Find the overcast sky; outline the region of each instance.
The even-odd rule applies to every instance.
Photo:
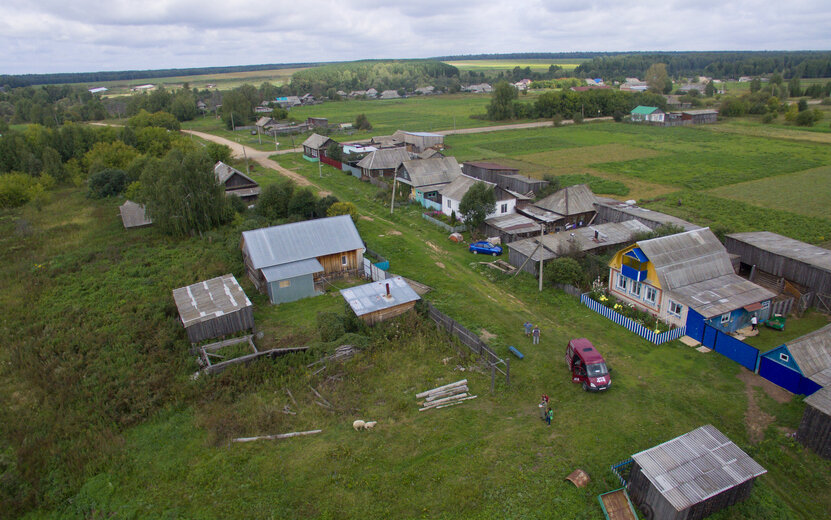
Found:
[[[409,58],[478,53],[658,50],[831,50],[831,2],[827,0],[583,0],[422,0],[418,1],[334,0],[97,0],[1,0],[0,13],[0,74],[6,74],[173,68],[385,58]]]

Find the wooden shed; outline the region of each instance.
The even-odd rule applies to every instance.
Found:
[[[260,194],[260,188],[257,182],[235,168],[221,161],[215,163],[214,170],[215,176],[218,183],[223,186],[226,196],[236,196],[248,203],[254,202]]]
[[[826,387],[816,392],[804,400],[806,407],[797,434],[797,440],[805,446],[809,448],[825,459],[831,459],[831,387]]]
[[[580,184],[566,187],[530,205],[523,207],[519,211],[533,219],[545,224],[547,231],[561,231],[592,224],[597,214],[594,204],[597,199],[587,184]],[[550,212],[554,217],[547,216]]]
[[[738,254],[741,258],[741,264],[803,286],[810,294],[804,305],[814,305],[822,311],[831,313],[831,250],[826,249],[770,232],[764,231],[728,234],[725,238],[725,246],[729,253]]]
[[[795,394],[811,395],[824,387],[831,387],[831,324],[788,342],[762,354],[760,358],[758,373],[766,379]]]
[[[637,220],[648,227],[654,230],[664,225],[672,225],[680,227],[685,231],[699,229],[702,227],[676,217],[659,212],[640,207],[634,204],[618,201],[614,199],[598,197],[595,206],[597,213],[597,223],[621,222],[633,219]]]
[[[462,170],[465,174],[485,181],[494,183],[499,187],[516,193],[525,195],[532,192],[536,193],[544,187],[548,185],[548,181],[528,177],[520,174],[518,169],[491,162],[483,161],[475,161],[462,163]]]
[[[145,206],[128,200],[119,207],[120,215],[125,229],[137,228],[152,225],[152,220],[146,215]]]
[[[627,488],[629,494],[646,519],[677,520],[697,520],[749,498],[755,478],[768,472],[757,463],[712,425],[705,425],[681,436],[632,456],[633,464]]]
[[[194,343],[213,338],[234,334],[254,327],[253,306],[234,276],[230,274],[173,290],[173,295],[179,314],[180,320],[186,331],[189,340]]]
[[[393,318],[413,308],[416,301],[420,299],[418,295],[401,276],[391,278],[341,290],[340,292],[355,314],[362,320],[370,325]]]

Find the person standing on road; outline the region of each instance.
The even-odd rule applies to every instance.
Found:
[[[538,326],[535,326],[532,331],[533,340],[533,344],[539,344],[540,334],[540,330]]]

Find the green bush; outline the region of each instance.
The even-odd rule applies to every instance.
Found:
[[[545,266],[544,278],[553,284],[565,284],[579,287],[583,285],[585,276],[582,268],[580,264],[576,259],[567,257],[555,258]]]
[[[127,188],[127,175],[123,170],[117,169],[104,169],[92,175],[89,180],[89,190],[88,195],[92,198],[104,198],[121,194]]]
[[[34,184],[34,180],[31,176],[21,173],[9,173],[0,175],[0,208],[12,208],[24,205],[31,199],[31,191]]]
[[[333,312],[319,312],[317,315],[317,325],[321,341],[327,342],[332,341],[344,335],[346,331],[344,325],[344,317]]]

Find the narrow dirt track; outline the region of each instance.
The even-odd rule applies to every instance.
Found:
[[[243,146],[238,143],[222,137],[202,132],[190,130],[180,130],[184,133],[190,134],[215,143],[225,145],[229,147],[235,157],[240,158],[245,156],[263,166],[272,169],[289,178],[301,186],[309,186],[315,188],[322,197],[331,193],[322,189],[301,175],[280,165],[268,157],[276,152],[265,151],[261,151],[250,148],[243,150]],[[288,153],[288,150],[282,153]]]

